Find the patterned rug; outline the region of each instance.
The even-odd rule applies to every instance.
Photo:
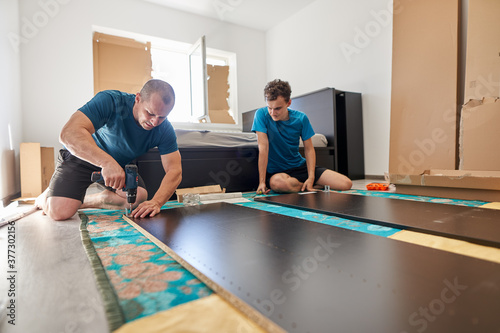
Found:
[[[110,330],[115,330],[125,323],[160,312],[185,303],[211,295],[213,291],[122,218],[124,211],[94,210],[80,211],[82,222],[81,229],[82,239],[96,276],[97,283],[105,304]],[[397,233],[399,229],[384,227],[291,208],[252,201],[255,194],[248,193],[243,196],[250,200],[240,205],[330,225],[387,237]],[[421,197],[382,192],[352,190],[344,192],[359,195],[380,196],[400,199],[462,205],[476,207],[486,204],[481,201],[470,201]],[[184,206],[176,202],[168,202],[162,209]]]
[[[123,211],[94,210],[79,214],[82,220],[82,237],[95,273],[99,288],[103,296],[109,324],[111,330],[116,329],[127,322],[153,314],[212,294],[212,290],[209,288],[123,219]]]

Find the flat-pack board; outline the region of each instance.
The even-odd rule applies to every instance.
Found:
[[[167,209],[152,218],[129,220],[134,226],[221,296],[269,332],[433,332],[493,332],[500,324],[496,309],[500,308],[500,266],[495,263],[360,232],[246,207],[224,203],[204,205]]]

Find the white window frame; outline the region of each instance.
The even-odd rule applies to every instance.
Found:
[[[205,37],[203,35],[199,40],[192,45],[188,52],[190,79],[190,103],[191,117],[193,117],[197,114],[201,114],[196,118],[201,119],[207,119],[208,113],[208,85],[207,64],[206,57],[207,59]],[[202,98],[201,106],[201,113],[194,109],[195,99]],[[194,56],[198,56],[202,59],[200,63],[196,63],[193,59]],[[199,76],[197,75],[198,73],[194,70],[196,66],[198,66]],[[200,97],[197,93],[196,90],[201,92]]]

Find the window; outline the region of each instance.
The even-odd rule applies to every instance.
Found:
[[[113,29],[98,27],[94,27],[94,79],[96,92],[102,90],[99,84],[99,75],[105,72],[107,76],[111,76],[114,80],[104,79],[109,83],[114,84],[115,88],[105,85],[106,89],[113,89],[130,88],[127,92],[136,93],[145,81],[150,78],[157,78],[169,82],[174,88],[176,95],[176,103],[168,118],[175,128],[192,129],[235,130],[241,130],[241,123],[237,108],[236,69],[236,54],[220,50],[205,48],[203,37],[194,44],[175,41],[119,31]],[[126,66],[117,67],[115,62],[106,72],[102,69],[105,64],[96,60],[96,37],[98,33],[102,42],[106,33],[112,35],[107,39],[116,38],[127,39],[127,43],[135,47],[128,50],[120,48],[120,57],[143,48],[142,56],[150,57],[150,67],[147,66],[147,61],[143,59],[139,66],[131,65],[129,61]],[[124,72],[145,71],[147,72],[136,75],[132,78],[126,78],[126,84],[118,84],[118,81],[127,76]],[[99,50],[101,54],[104,49],[101,44]]]

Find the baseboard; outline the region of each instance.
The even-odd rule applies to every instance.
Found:
[[[20,197],[21,196],[21,192],[19,192],[5,197],[1,199],[2,207],[5,207],[9,205],[12,201],[13,200]]]
[[[376,180],[385,180],[385,176],[383,175],[365,175],[365,179]]]

